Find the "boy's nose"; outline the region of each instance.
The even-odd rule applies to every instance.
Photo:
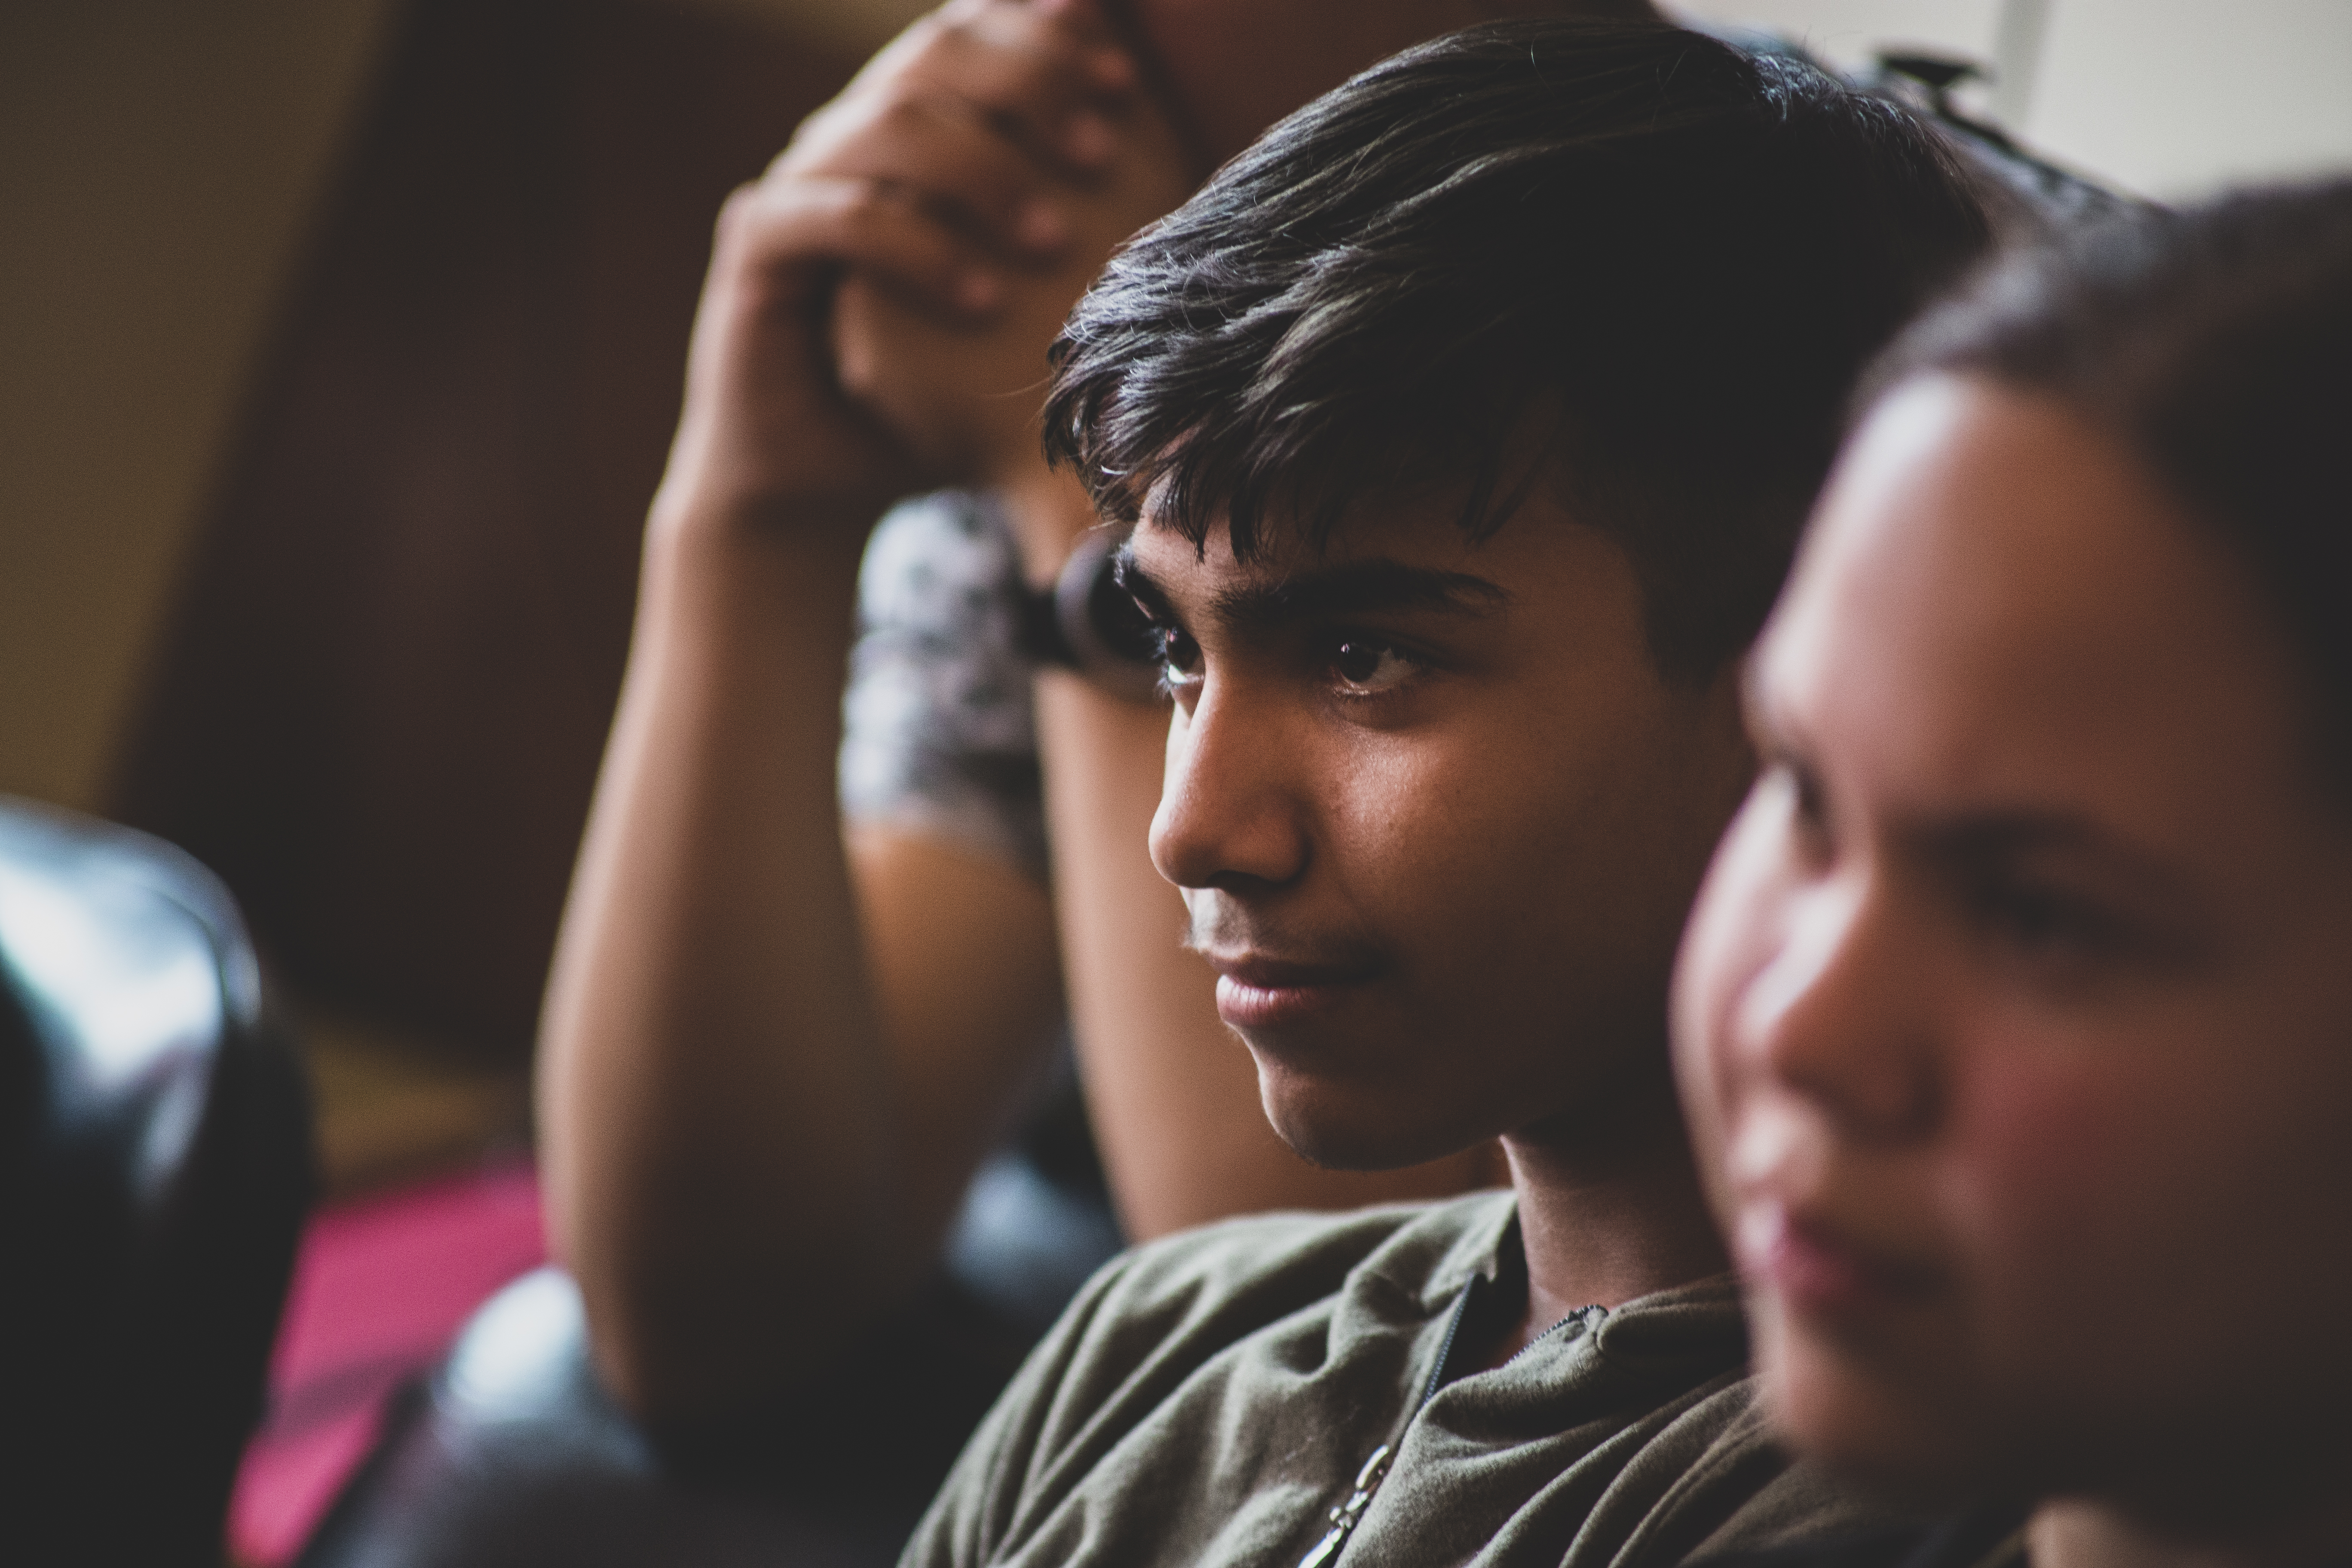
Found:
[[[1934,1124],[1942,1098],[1932,1021],[1914,933],[1881,890],[1858,877],[1818,884],[1794,898],[1773,957],[1748,980],[1731,1019],[1734,1046],[1750,1069],[1818,1106],[1843,1134],[1866,1142],[1899,1141],[1921,1135]]]
[[[1162,795],[1150,827],[1151,860],[1163,877],[1180,887],[1235,891],[1292,883],[1305,872],[1310,858],[1306,804],[1297,787],[1302,750],[1284,731],[1275,703],[1241,687],[1211,679],[1189,711],[1180,706],[1171,717]]]

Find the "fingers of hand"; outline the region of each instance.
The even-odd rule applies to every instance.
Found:
[[[1006,291],[1001,270],[975,243],[919,209],[907,194],[866,179],[810,178],[766,181],[738,192],[728,203],[719,242],[749,309],[805,310],[845,268],[864,271],[933,310],[961,318],[985,317],[1003,304]]]
[[[1013,261],[1049,262],[1068,242],[1071,229],[1062,206],[1071,193],[959,101],[938,96],[898,96],[876,104],[858,133],[845,137],[821,159],[811,159],[810,174],[866,180],[908,193],[916,205]]]
[[[821,119],[874,99],[907,96],[953,100],[964,105],[977,121],[992,126],[1052,173],[1069,177],[1087,177],[1102,169],[1118,152],[1119,119],[1139,89],[1140,75],[1129,55],[1114,42],[1089,0],[1079,0],[1050,11],[1016,0],[954,0],[914,25],[866,68]]]
[[[1102,169],[1118,151],[1118,125],[1139,88],[1140,75],[1129,56],[1111,40],[1090,14],[1055,16],[1032,5],[996,1],[978,7],[971,22],[943,36],[940,49],[924,62],[920,75],[928,84],[962,98],[1036,155],[1075,175],[1087,175]]]

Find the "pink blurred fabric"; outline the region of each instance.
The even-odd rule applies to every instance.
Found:
[[[229,1546],[235,1561],[267,1568],[290,1562],[376,1438],[389,1397],[404,1382],[436,1364],[472,1310],[501,1286],[544,1261],[546,1250],[535,1167],[520,1159],[331,1206],[315,1215],[301,1241],[271,1369],[268,1413],[244,1458],[230,1509]]]

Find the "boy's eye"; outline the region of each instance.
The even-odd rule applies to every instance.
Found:
[[[1163,684],[1172,687],[1181,685],[1196,678],[1201,656],[1197,642],[1179,627],[1155,622],[1150,628],[1155,658],[1160,667]]]
[[[2030,886],[2000,886],[1979,890],[1978,914],[1992,932],[2021,953],[2037,954],[2083,951],[2100,945],[2114,934],[2110,924],[2095,911],[2049,890]]]
[[[1751,800],[1759,810],[1768,807],[1785,833],[1785,850],[1792,867],[1814,875],[1826,871],[1835,858],[1828,806],[1820,777],[1803,763],[1765,750],[1752,789]]]
[[[1969,911],[1981,932],[2012,959],[2042,970],[2070,973],[2122,960],[2136,948],[2131,930],[2102,906],[2030,879],[2010,877],[1984,878],[1969,890]]]
[[[1349,635],[1339,639],[1331,657],[1331,667],[1338,679],[1355,694],[1371,694],[1391,689],[1424,669],[1424,662],[1378,638]]]
[[[1801,765],[1783,764],[1791,795],[1791,821],[1799,848],[1810,862],[1823,862],[1829,858],[1831,850],[1829,811],[1821,780],[1811,769]]]

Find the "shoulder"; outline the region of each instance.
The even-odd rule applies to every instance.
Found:
[[[987,498],[965,491],[941,491],[899,502],[877,525],[865,552],[859,576],[860,611],[869,627],[945,629],[973,622],[1010,596],[1018,580],[1018,563],[1008,528]]]
[[[1001,516],[982,497],[944,490],[899,504],[879,522],[866,548],[859,581],[859,629],[846,696],[839,773],[843,809],[850,819],[919,831],[1007,861],[1043,880],[1046,859],[1028,663],[1016,646],[1022,595],[1013,545]]]

